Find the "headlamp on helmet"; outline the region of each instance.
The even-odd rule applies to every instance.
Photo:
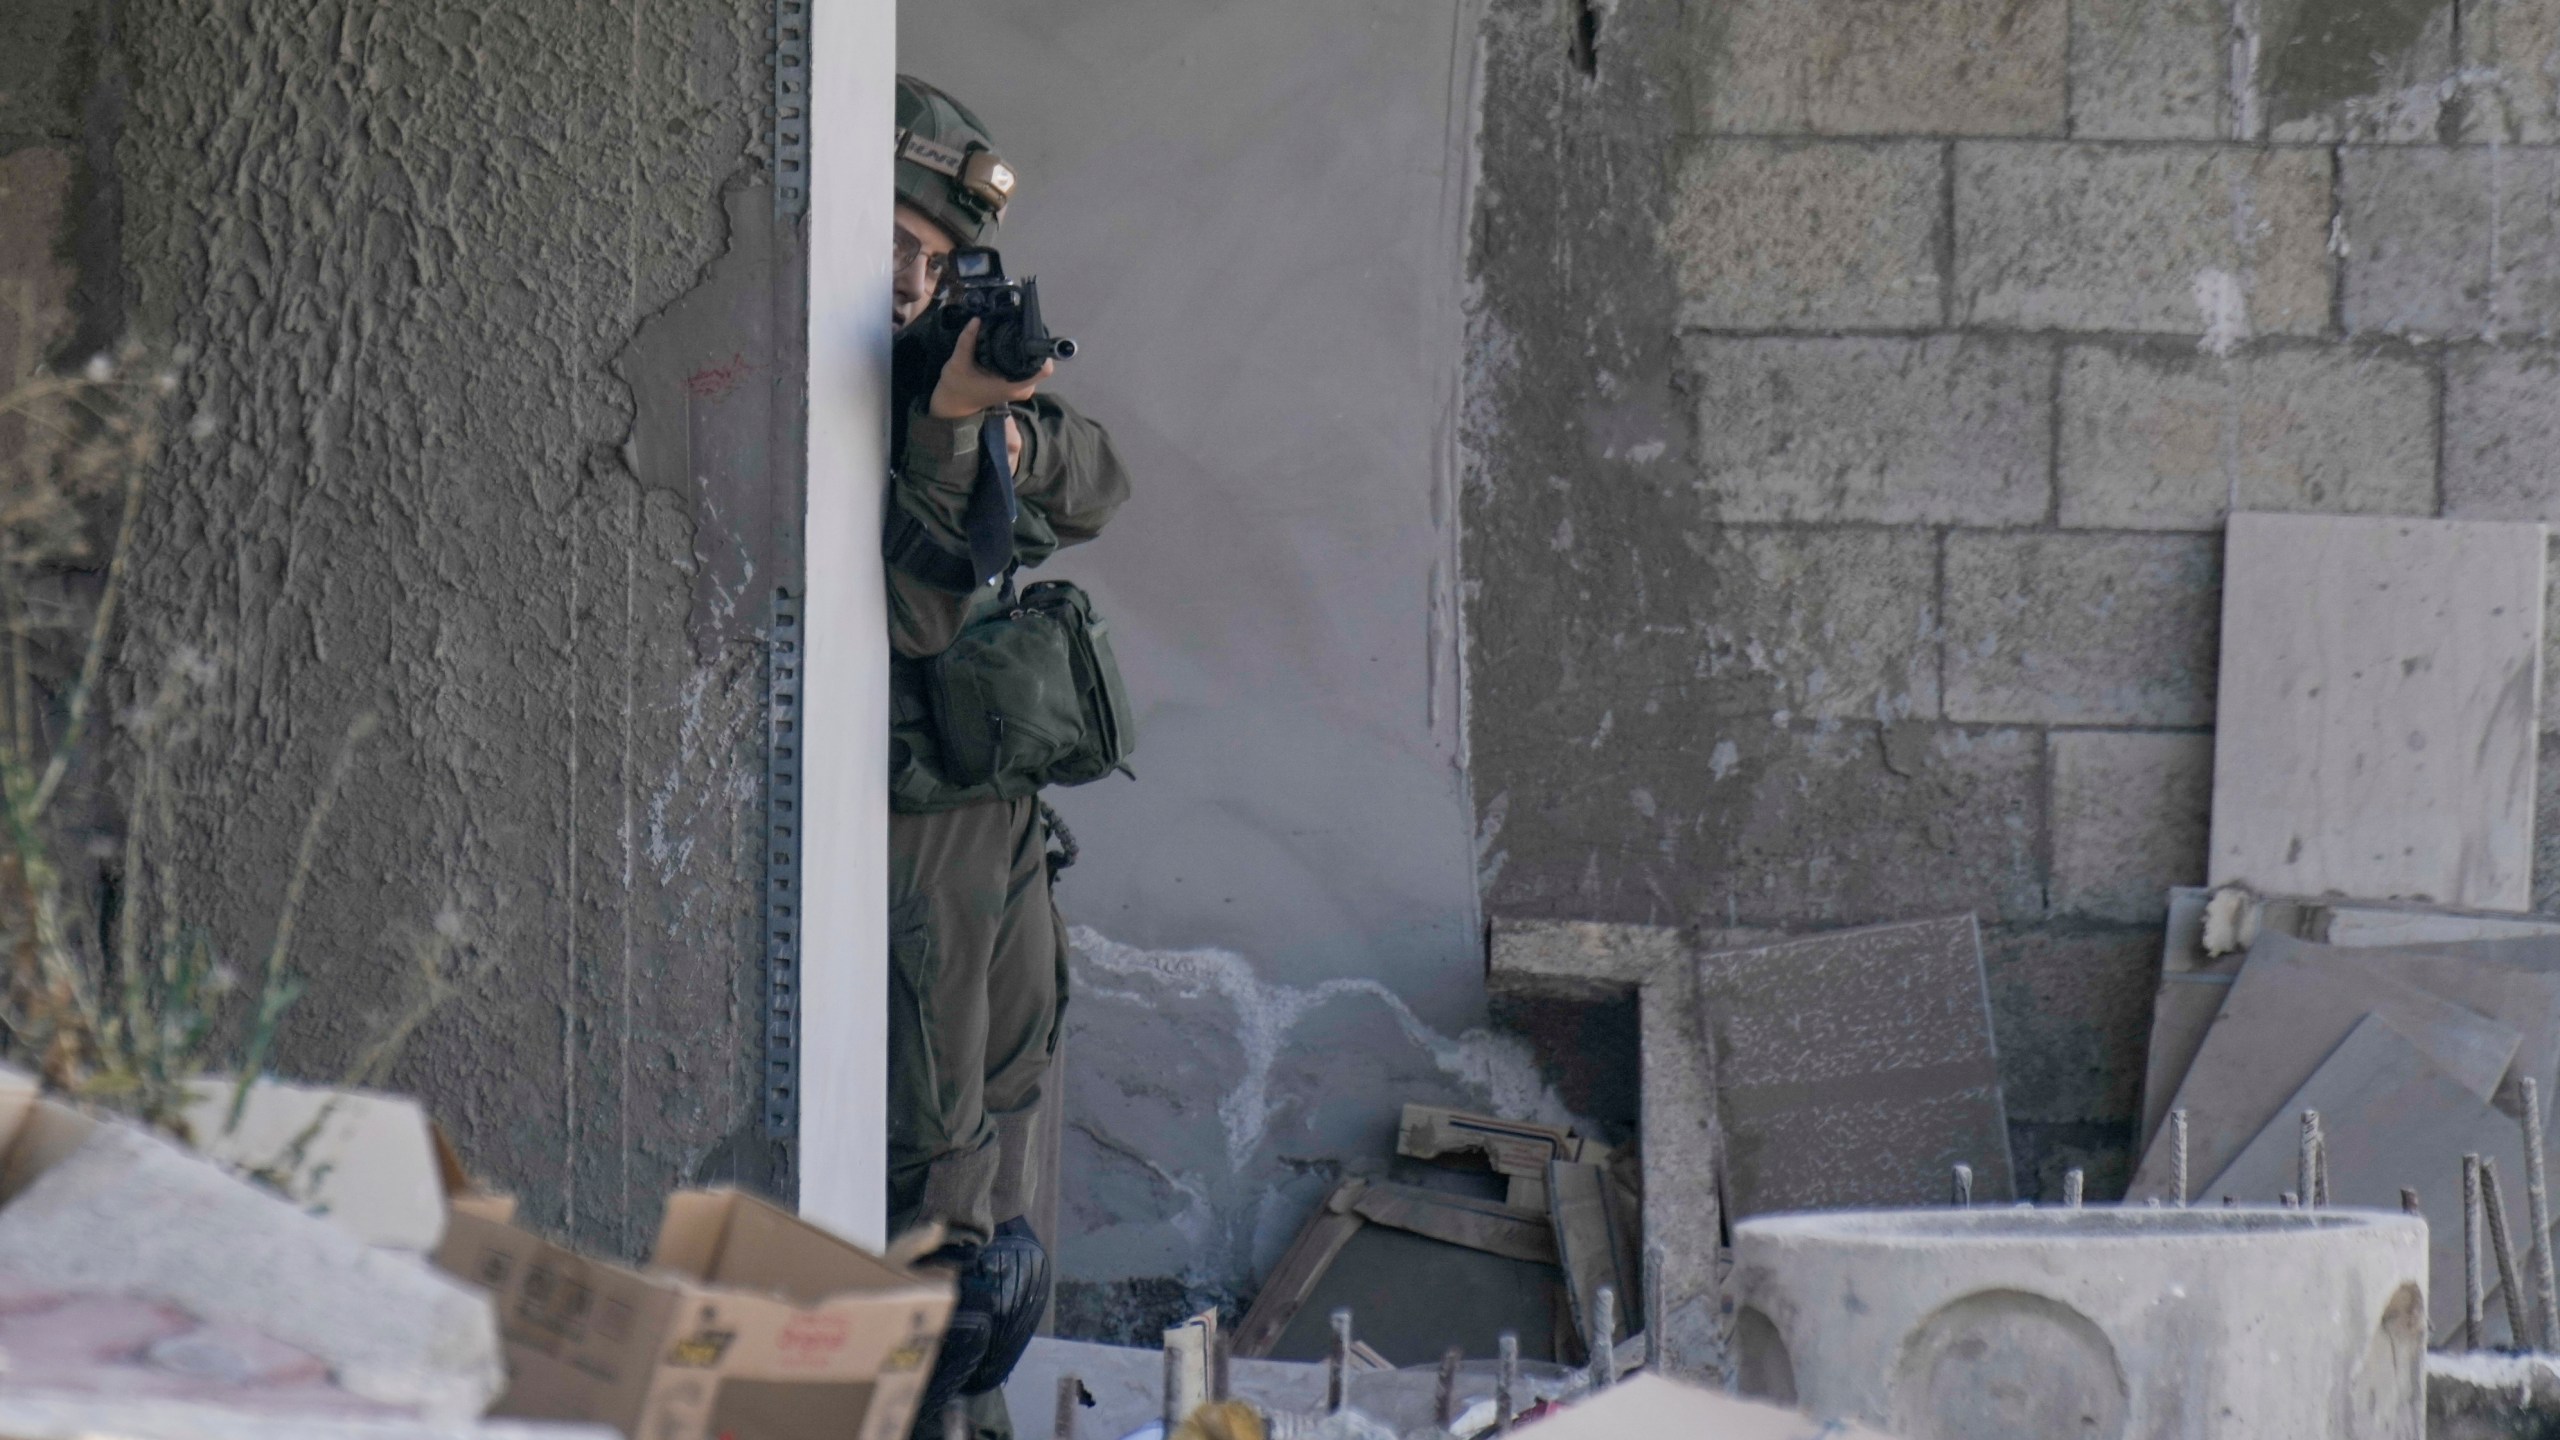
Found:
[[[964,150],[948,146],[910,131],[899,132],[896,155],[950,179],[956,191],[989,221],[999,220],[1016,186],[1016,177],[1012,168],[986,146],[974,143]]]

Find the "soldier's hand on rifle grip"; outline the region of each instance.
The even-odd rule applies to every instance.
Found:
[[[973,318],[958,336],[951,357],[944,366],[928,406],[929,413],[937,419],[954,420],[1009,404],[1029,400],[1055,369],[1055,360],[1044,363],[1038,374],[1024,382],[1011,382],[981,367],[976,361],[977,339],[981,322]],[[1009,435],[1010,448],[1018,450],[1018,441]]]

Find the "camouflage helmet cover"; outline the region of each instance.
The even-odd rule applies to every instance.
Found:
[[[964,244],[979,244],[999,220],[1015,186],[1015,174],[995,153],[986,126],[968,109],[939,88],[912,76],[900,75],[897,82],[895,188],[898,199],[924,212]]]

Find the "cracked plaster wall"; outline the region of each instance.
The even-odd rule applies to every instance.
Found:
[[[194,737],[178,748],[175,858],[194,876],[179,904],[241,963],[266,947],[298,831],[341,735],[359,714],[378,716],[320,850],[294,948],[311,988],[283,1025],[284,1069],[337,1075],[415,990],[402,945],[443,918],[471,936],[462,991],[410,1040],[388,1080],[424,1095],[477,1170],[523,1196],[530,1218],[623,1254],[645,1249],[667,1187],[723,1179],[774,1184],[776,1157],[760,1133],[761,655],[756,634],[798,504],[771,456],[793,456],[792,295],[773,324],[776,243],[759,174],[771,6],[750,0],[640,0],[612,6],[461,0],[382,6],[331,0],[120,0],[113,17],[127,97],[112,161],[124,196],[121,249],[134,330],[193,348],[181,399],[198,423],[175,436],[138,552],[127,658],[145,679],[189,649],[218,662]]]

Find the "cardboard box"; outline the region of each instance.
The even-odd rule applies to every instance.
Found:
[[[584,1256],[461,1203],[453,1207],[436,1263],[489,1290],[496,1301],[512,1382],[492,1414],[523,1418],[597,1421],[617,1426],[634,1440],[905,1440],[954,1299],[947,1282],[897,1267],[760,1199],[725,1189],[679,1192],[669,1199],[648,1274]]]

